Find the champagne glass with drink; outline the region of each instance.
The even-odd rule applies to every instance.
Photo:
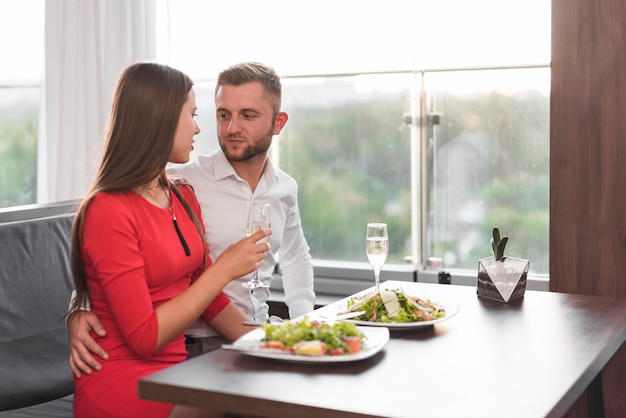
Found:
[[[375,293],[379,294],[380,271],[386,260],[388,252],[389,246],[387,228],[387,224],[383,223],[367,223],[366,242],[366,251],[368,259],[374,270],[375,278]]]
[[[264,203],[253,203],[250,208],[247,223],[247,236],[249,236],[260,230],[271,228],[270,211],[270,204]],[[242,286],[252,289],[254,288],[269,287],[269,284],[265,284],[261,282],[258,276],[258,268],[252,272],[252,277],[248,282],[242,283]],[[258,242],[267,242],[267,236],[266,238]]]

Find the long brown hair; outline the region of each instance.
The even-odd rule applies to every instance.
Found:
[[[81,246],[81,233],[86,212],[93,197],[100,192],[132,190],[148,183],[158,176],[160,186],[169,188],[181,200],[186,211],[194,222],[206,247],[206,241],[197,217],[182,197],[175,184],[168,180],[165,168],[173,147],[175,133],[183,106],[193,85],[192,81],[187,75],[169,66],[153,63],[137,63],[126,68],[119,77],[114,96],[108,130],[102,156],[96,177],[78,208],[72,229],[71,242],[72,269],[76,292],[70,313],[74,312],[83,306],[87,297],[85,275]]]

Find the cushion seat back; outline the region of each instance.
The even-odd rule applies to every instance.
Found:
[[[0,223],[0,370],[0,411],[32,405],[73,394],[72,374],[69,365],[68,337],[65,325],[65,318],[73,286],[70,259],[70,235],[74,214],[64,214],[36,219]]]

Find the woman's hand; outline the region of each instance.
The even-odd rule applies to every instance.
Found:
[[[272,233],[271,229],[262,229],[232,245],[225,249],[215,262],[214,265],[219,265],[219,268],[232,275],[231,280],[248,274],[261,266],[265,258],[266,253],[270,248],[270,244],[266,242],[259,242],[264,240]]]

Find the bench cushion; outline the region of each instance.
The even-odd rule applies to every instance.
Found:
[[[28,407],[0,412],[0,418],[73,418],[73,394],[62,398]]]
[[[69,365],[68,337],[65,325],[65,316],[73,287],[70,260],[70,235],[74,214],[65,214],[44,218],[11,222],[0,224],[0,370],[0,410],[14,409],[49,401],[66,396],[73,393],[72,375]]]

